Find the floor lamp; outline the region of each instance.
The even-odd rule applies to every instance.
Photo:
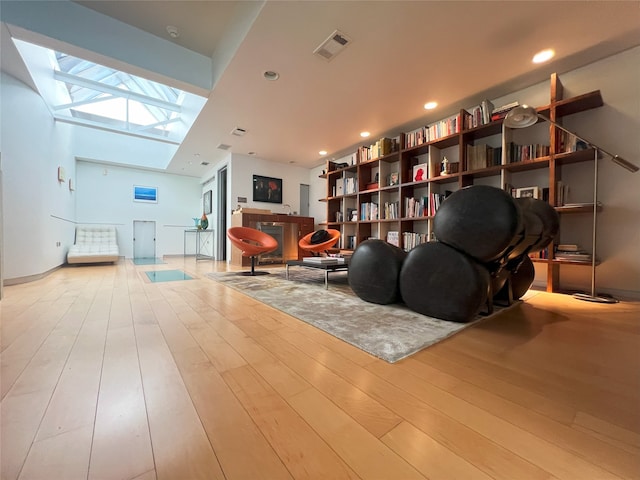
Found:
[[[526,128],[538,122],[538,118],[544,120],[561,130],[576,137],[578,139],[594,149],[594,175],[593,198],[592,243],[591,286],[591,290],[590,294],[580,293],[573,294],[574,298],[582,300],[600,303],[618,303],[616,299],[606,296],[598,296],[595,289],[596,261],[597,194],[598,178],[598,161],[599,153],[601,152],[609,156],[613,162],[633,173],[640,169],[636,165],[618,156],[610,153],[600,147],[572,132],[566,129],[554,121],[538,113],[535,108],[525,105],[521,105],[510,110],[504,119],[503,126],[510,128]]]

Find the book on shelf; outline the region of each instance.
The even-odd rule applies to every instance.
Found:
[[[415,181],[414,182],[427,180],[428,176],[428,164],[426,163],[420,163],[422,164],[415,165],[413,168],[413,172],[412,181]]]
[[[564,206],[568,202],[570,189],[569,186],[561,181],[557,181],[556,186],[556,205],[560,206]]]
[[[494,121],[499,119],[503,119],[507,114],[508,112],[519,105],[518,100],[513,102],[509,103],[497,108],[494,108],[491,114],[491,120]]]
[[[399,247],[400,238],[399,233],[398,231],[389,231],[388,233],[387,231],[386,242],[390,244]]]
[[[581,248],[578,244],[559,244],[556,249],[554,256],[557,260],[573,261],[578,262],[591,262],[592,258],[591,254],[585,250]]]

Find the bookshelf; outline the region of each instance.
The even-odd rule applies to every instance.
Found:
[[[391,141],[392,151],[384,150],[376,159],[367,154],[369,147],[361,147],[344,162],[327,161],[326,174],[321,175],[327,182],[326,204],[327,220],[321,224],[342,231],[340,248],[352,249],[368,238],[389,239],[407,251],[423,241],[434,241],[433,220],[439,202],[458,189],[477,184],[489,185],[509,190],[537,185],[546,191],[546,199],[557,210],[561,218],[593,212],[593,205],[565,206],[560,200],[563,166],[594,161],[594,149],[571,150],[561,131],[545,122],[535,140],[523,142],[520,137],[514,140],[512,130],[502,126],[502,117],[493,120],[474,109],[470,112],[462,109],[438,122],[400,135]],[[562,118],[603,106],[602,94],[597,90],[569,98],[563,98],[563,85],[555,72],[550,79],[550,102],[537,108],[538,112],[561,124]],[[548,254],[531,260],[546,267],[548,292],[560,291],[560,267],[565,264],[590,266],[591,262],[571,262],[555,259],[553,253],[558,237],[548,247]],[[356,190],[339,189],[346,181],[356,185]],[[584,215],[586,223],[590,216]]]

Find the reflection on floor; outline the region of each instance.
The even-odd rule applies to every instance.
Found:
[[[172,281],[191,280],[194,278],[179,270],[160,270],[158,271],[151,271],[145,272],[151,282],[163,282]]]
[[[165,264],[166,262],[159,258],[146,258],[140,257],[142,258],[133,258],[132,261],[135,265],[148,265],[161,264]]]

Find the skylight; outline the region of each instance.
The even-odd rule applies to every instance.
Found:
[[[180,144],[204,104],[205,99],[166,85],[108,67],[61,52],[38,46],[14,38],[15,43],[29,70],[40,93],[56,119],[88,126]],[[199,99],[188,101],[190,107],[186,113],[183,106],[188,97]]]

